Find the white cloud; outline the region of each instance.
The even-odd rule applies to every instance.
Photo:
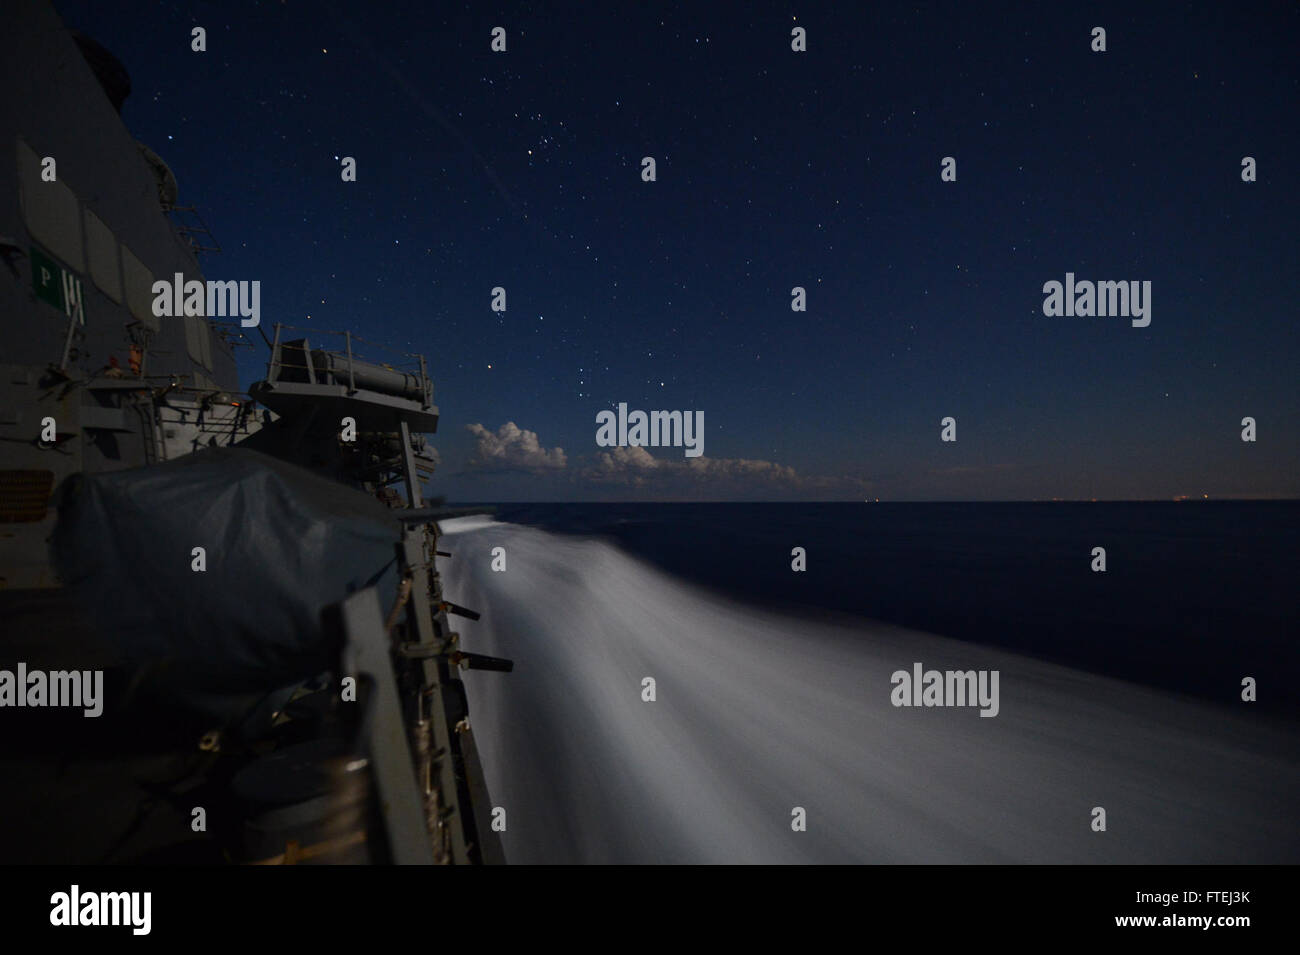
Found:
[[[594,464],[585,471],[583,476],[591,480],[604,483],[626,482],[639,487],[645,486],[652,481],[667,481],[697,483],[725,483],[732,482],[764,486],[795,487],[800,485],[801,479],[794,468],[762,460],[698,457],[679,460],[653,457],[644,447],[628,446],[597,453],[594,457]]]
[[[494,433],[479,423],[467,425],[467,430],[476,437],[476,446],[468,462],[470,467],[485,470],[504,470],[537,471],[558,470],[566,467],[567,459],[564,450],[558,447],[550,449],[542,448],[536,432],[519,428],[512,420],[503,425]]]
[[[563,475],[577,488],[604,488],[606,493],[624,493],[623,489],[636,489],[635,496],[650,499],[778,499],[812,497],[859,497],[868,492],[872,482],[856,477],[824,477],[800,474],[792,467],[763,459],[656,456],[642,446],[615,447],[576,459],[572,468],[563,448],[543,448],[537,434],[509,421],[493,432],[480,423],[466,426],[477,442],[467,464],[466,471]]]
[[[792,485],[802,484],[802,479],[792,467],[761,459],[736,459],[699,457],[687,459],[683,462],[689,471],[702,478],[741,479]]]
[[[721,499],[769,498],[828,499],[860,498],[872,488],[873,482],[857,476],[821,476],[800,474],[792,467],[763,459],[717,458],[702,457],[681,459],[655,457],[643,447],[616,447],[595,454],[587,467],[580,469],[576,476],[591,484],[613,488],[635,488],[653,497],[700,499],[717,497]]]

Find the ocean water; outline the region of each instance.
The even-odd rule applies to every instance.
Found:
[[[1221,701],[1238,695],[1242,676],[1260,678],[1259,708],[1300,718],[1300,502],[1135,503],[737,504],[579,504],[498,506],[497,519],[572,535],[600,537],[676,576],[746,602],[806,614],[845,613],[1011,650],[1103,674]],[[791,572],[792,547],[807,550],[807,571]],[[1106,548],[1107,572],[1091,571],[1093,547]]]
[[[511,862],[907,862],[1186,863],[1300,861],[1300,733],[1293,714],[1295,605],[1294,505],[536,505],[444,523],[444,547],[455,555],[439,562],[448,599],[484,612],[481,621],[456,620],[465,649],[514,658],[515,672],[464,674],[492,801],[506,810],[505,851]],[[925,669],[998,671],[998,715],[982,718],[978,707],[898,707],[891,700],[893,673]],[[1255,675],[1270,705],[1240,701],[1240,675]],[[1107,547],[1108,571],[1092,574],[1090,549]],[[808,549],[808,572],[789,570],[794,545]],[[491,570],[494,548],[505,548],[506,572]],[[1098,808],[1106,812],[1106,831],[1093,830]]]

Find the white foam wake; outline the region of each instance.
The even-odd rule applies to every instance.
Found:
[[[510,862],[1119,862],[1134,863],[1298,861],[1295,806],[1300,803],[1300,777],[1291,730],[1259,726],[1245,704],[1214,706],[984,648],[879,624],[828,624],[776,615],[726,600],[672,578],[604,543],[475,518],[444,522],[445,546],[455,558],[439,560],[447,598],[483,612],[480,623],[454,618],[465,649],[514,658],[513,674],[466,672],[471,717],[494,804],[507,809],[504,849]],[[1000,714],[981,719],[976,708],[895,708],[890,702],[890,674],[920,661],[929,669],[1000,669]],[[793,807],[807,810],[807,832],[791,831]],[[493,573],[491,550],[504,546],[508,570]],[[1092,808],[1107,812],[1107,832],[1091,831]],[[642,702],[642,679],[656,679],[657,701]],[[1017,626],[1013,604],[1007,604],[1007,627]]]

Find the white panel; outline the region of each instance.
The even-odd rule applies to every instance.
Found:
[[[123,245],[121,251],[126,300],[132,315],[156,333],[160,330],[160,321],[153,313],[154,296],[151,288],[155,280],[152,273],[134,254],[129,248]]]
[[[105,223],[90,209],[84,209],[89,272],[94,284],[116,303],[121,304],[123,299],[122,287],[118,261],[118,244],[114,235]]]
[[[17,140],[20,193],[24,217],[29,233],[73,270],[79,272],[85,271],[82,243],[80,204],[70,188],[61,181],[45,182],[41,180],[41,158],[23,140]]]

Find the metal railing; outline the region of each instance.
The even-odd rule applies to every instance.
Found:
[[[348,331],[338,332],[276,323],[266,375],[267,383],[287,382],[346,385],[348,394],[352,395],[363,389],[378,391],[419,401],[426,408],[432,400],[432,384],[428,376],[425,356],[417,353],[406,353],[369,341]],[[286,340],[285,331],[305,333],[301,338]],[[361,355],[357,346],[364,346],[366,353]],[[314,346],[307,332],[319,343]]]

